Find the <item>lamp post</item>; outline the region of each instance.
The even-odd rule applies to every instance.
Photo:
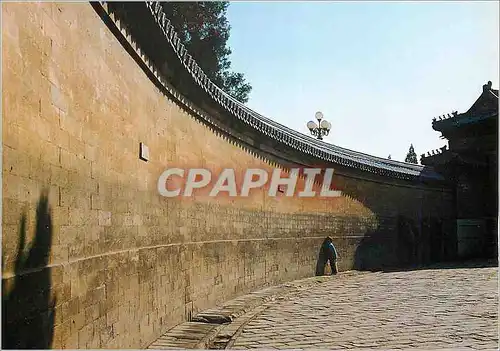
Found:
[[[319,140],[323,140],[323,136],[327,136],[329,133],[331,129],[331,123],[326,120],[323,119],[323,115],[320,111],[316,112],[315,117],[317,119],[318,123],[317,125],[315,121],[310,121],[307,123],[307,127],[312,135],[316,137]]]

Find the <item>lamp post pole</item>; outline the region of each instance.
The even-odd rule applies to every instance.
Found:
[[[307,124],[307,126],[311,134],[311,135],[315,136],[318,140],[323,140],[323,136],[327,136],[329,133],[331,129],[331,123],[326,120],[323,119],[323,115],[320,111],[316,112],[315,117],[318,122],[310,121]]]

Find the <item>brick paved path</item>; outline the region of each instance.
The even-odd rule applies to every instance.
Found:
[[[399,348],[452,349],[498,349],[498,279],[497,268],[484,268],[423,270],[389,273],[367,273],[334,277],[321,284],[272,305],[247,323],[242,329],[232,345],[232,349],[259,348],[297,349],[304,348],[326,348],[330,349],[363,348],[395,349]]]

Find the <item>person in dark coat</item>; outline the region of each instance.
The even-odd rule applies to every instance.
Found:
[[[325,269],[327,262],[329,262],[332,271],[332,275],[336,275],[338,272],[338,268],[337,264],[338,254],[336,249],[333,243],[333,239],[331,237],[327,237],[323,242],[320,249],[316,271],[316,276],[324,275]]]

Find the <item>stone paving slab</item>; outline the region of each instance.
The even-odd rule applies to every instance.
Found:
[[[200,313],[190,322],[184,323],[172,329],[148,348],[155,349],[185,349],[194,348],[217,349],[227,348],[236,349],[350,349],[411,349],[489,350],[498,349],[498,268],[473,264],[468,267],[454,269],[451,267],[382,273],[354,272],[345,272],[333,277],[313,277],[261,290],[230,301],[221,306]]]
[[[288,300],[278,301],[246,324],[231,346],[235,349],[257,348],[296,349],[322,348],[361,349],[402,349],[415,348],[431,350],[436,349],[475,349],[498,350],[498,267],[457,269],[433,269],[351,276],[349,279],[331,279],[323,284],[298,293]]]
[[[186,322],[174,328],[161,337],[148,347],[150,349],[179,349],[194,348],[201,344],[208,335],[213,332],[217,325],[211,324],[192,322]]]
[[[286,283],[270,287],[244,295],[224,303],[220,306],[200,312],[192,318],[192,321],[183,323],[171,329],[150,345],[147,349],[167,349],[216,348],[223,348],[229,342],[240,326],[255,314],[261,312],[272,304],[284,298],[284,296],[301,291],[315,285],[323,283],[329,280],[329,276],[313,277]],[[365,272],[348,271],[341,274],[344,278],[352,275],[369,274]]]

